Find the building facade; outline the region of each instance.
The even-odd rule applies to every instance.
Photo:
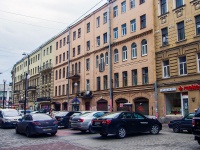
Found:
[[[157,13],[155,16],[155,32],[156,54],[156,71],[158,91],[158,99],[159,117],[166,121],[173,118],[178,117],[184,116],[189,112],[194,112],[194,110],[200,106],[200,99],[199,84],[200,70],[199,66],[200,62],[200,8],[200,0],[158,0],[155,6],[155,12]]]
[[[12,100],[12,86],[11,88],[10,84],[6,84],[6,81],[5,83],[5,87],[4,84],[0,84],[0,108],[3,108],[3,102],[4,104],[4,108],[6,108],[11,107],[13,103]]]

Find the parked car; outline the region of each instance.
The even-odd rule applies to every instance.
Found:
[[[78,113],[80,112],[76,112],[72,111],[71,112],[65,111],[61,111],[55,114],[55,118],[56,118],[58,122],[58,126],[64,126],[65,128],[69,128],[70,126],[69,122],[70,116],[74,114],[74,113]]]
[[[55,135],[57,132],[58,127],[57,123],[58,123],[56,119],[53,118],[46,114],[39,113],[31,114],[32,113],[25,115],[21,120],[20,118],[18,123],[17,121],[16,128],[16,133],[25,133],[27,137],[30,137],[35,134],[51,133],[51,135]]]
[[[78,130],[80,130],[82,132],[86,132],[88,129],[89,133],[95,133],[91,128],[91,123],[92,119],[94,119],[102,116],[106,113],[109,113],[105,111],[93,111],[95,112],[88,113],[78,116],[73,117],[71,123],[71,128]]]
[[[2,128],[11,127],[15,127],[17,122],[18,122],[18,119],[22,118],[16,109],[0,109],[0,127]]]
[[[199,107],[195,114],[192,120],[192,132],[194,136],[194,140],[196,140],[200,146],[200,109]]]
[[[189,113],[189,114],[184,117],[184,118],[176,120],[173,120],[169,122],[168,127],[173,129],[173,132],[178,133],[184,131],[182,130],[186,130],[190,133],[192,133],[192,118],[194,117],[195,113]]]
[[[99,118],[95,119],[92,120],[92,130],[100,134],[101,136],[105,137],[109,134],[113,134],[117,136],[119,138],[123,138],[127,136],[125,135],[132,133],[136,133],[149,132],[153,134],[158,134],[162,128],[162,124],[156,119],[151,118],[151,119],[148,118],[141,114],[134,112],[110,112],[112,113],[108,113],[103,116]]]

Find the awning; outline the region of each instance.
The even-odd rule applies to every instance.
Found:
[[[72,103],[79,104],[80,102],[80,101],[76,96],[72,101]]]

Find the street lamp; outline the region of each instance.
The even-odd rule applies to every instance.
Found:
[[[4,81],[4,86],[3,99],[3,108],[4,110],[4,106],[5,96],[5,86],[6,80],[4,78],[3,83]]]

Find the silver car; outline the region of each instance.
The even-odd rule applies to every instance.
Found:
[[[93,111],[95,112],[88,113],[78,116],[74,116],[71,121],[71,128],[78,130],[80,130],[82,132],[86,132],[88,129],[89,133],[95,133],[91,128],[91,123],[92,119],[94,119],[102,116],[106,113],[108,112],[106,111]]]

